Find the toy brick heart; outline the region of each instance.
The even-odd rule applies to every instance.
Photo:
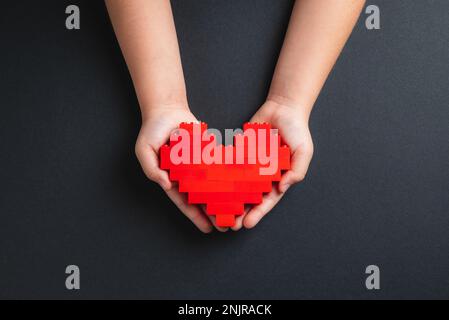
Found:
[[[195,138],[195,133],[202,136],[207,129],[207,123],[180,123],[179,128],[189,133],[189,149],[184,155],[184,162],[174,161],[173,156],[174,148],[181,140],[177,132],[172,133],[169,143],[160,147],[160,169],[168,170],[170,180],[178,183],[179,191],[187,194],[188,204],[205,204],[207,215],[215,215],[217,226],[228,227],[235,225],[235,217],[244,213],[244,206],[261,204],[263,195],[271,191],[273,182],[280,181],[282,172],[290,168],[290,148],[281,142],[281,137],[276,133],[271,133],[271,139],[274,135],[279,143],[275,144],[277,150],[274,150],[270,138],[270,134],[261,135],[262,129],[266,132],[272,132],[270,124],[264,123],[246,123],[241,134],[234,137],[234,144],[226,146],[217,143],[216,150],[212,152],[216,159],[221,157],[222,161],[211,163],[195,156],[194,146],[200,149],[200,153],[205,150],[206,146],[215,140],[216,136],[208,133],[209,139],[198,142]],[[236,139],[240,138],[247,139],[246,133],[250,130],[254,130],[257,148],[266,147],[265,153],[271,152],[271,156],[276,160],[276,168],[267,174],[262,171],[267,165],[255,156],[259,153],[250,153],[248,148],[249,142],[243,144],[244,150],[243,161],[237,161]]]

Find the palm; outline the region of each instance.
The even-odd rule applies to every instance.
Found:
[[[273,188],[272,192],[264,196],[263,202],[259,205],[254,207],[238,219],[234,228],[236,230],[240,229],[243,224],[248,228],[254,227],[278,202],[290,185],[302,180],[306,174],[313,152],[313,144],[308,125],[308,120],[301,112],[301,108],[292,107],[278,104],[269,101],[264,104],[250,120],[252,122],[266,122],[271,124],[274,128],[278,129],[285,143],[290,147],[292,154],[292,168],[284,174],[279,184],[279,188]]]

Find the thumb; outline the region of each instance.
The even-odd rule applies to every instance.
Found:
[[[301,181],[305,178],[310,163],[313,155],[313,150],[308,150],[299,148],[294,151],[292,156],[291,169],[283,175],[279,184],[279,190],[283,193],[287,191],[290,186]]]
[[[266,122],[266,120],[262,119],[262,118],[259,114],[259,112],[256,112],[251,118],[249,121],[251,123],[256,123],[261,122],[259,123]]]
[[[151,180],[159,184],[165,191],[171,189],[172,185],[169,179],[167,172],[159,168],[159,160],[157,151],[152,147],[148,145],[142,146],[136,146],[136,155],[146,176]]]

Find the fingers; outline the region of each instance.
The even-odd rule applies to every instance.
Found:
[[[244,215],[240,215],[235,218],[235,222],[234,226],[233,226],[230,228],[234,231],[237,231],[241,229],[243,225],[243,221]]]
[[[199,207],[195,205],[188,204],[187,201],[186,196],[180,193],[174,188],[171,189],[166,191],[166,192],[169,197],[175,204],[184,214],[187,217],[198,227],[198,229],[205,233],[210,233],[213,229],[211,221],[207,218]]]
[[[216,224],[216,217],[212,215],[209,215],[207,216],[213,225],[217,230],[221,232],[225,232],[228,231],[229,228],[227,227],[221,227]]]
[[[307,148],[307,149],[299,147],[295,151],[292,156],[291,169],[283,175],[279,184],[279,191],[282,193],[286,192],[291,185],[299,182],[303,180],[308,170],[309,165],[312,158],[313,152],[313,148]]]
[[[258,222],[277,204],[284,194],[279,191],[278,188],[273,188],[271,192],[263,197],[262,203],[254,207],[247,213],[243,219],[243,225],[247,228],[252,228],[257,225]]]
[[[151,180],[159,184],[164,190],[170,198],[183,213],[203,232],[207,233],[211,232],[214,226],[219,232],[226,232],[228,228],[219,227],[216,223],[216,220],[214,216],[210,216],[202,212],[202,209],[195,205],[189,205],[185,196],[181,195],[173,186],[173,184],[170,180],[167,172],[159,168],[159,159],[156,151],[150,146],[143,146],[138,143],[136,145],[136,155],[146,176]]]
[[[194,205],[189,205],[185,196],[179,193],[173,186],[173,185],[169,179],[168,173],[159,167],[159,160],[157,152],[149,145],[143,145],[139,142],[137,142],[135,151],[137,157],[146,176],[151,180],[159,184],[166,192],[169,197],[175,204],[202,232],[207,233],[212,232],[212,224],[208,218],[202,213],[201,209]]]
[[[150,146],[148,145],[143,146],[137,143],[135,152],[137,157],[146,176],[151,180],[157,183],[166,191],[171,189],[172,185],[167,172],[159,168],[159,160],[157,152]]]
[[[234,231],[237,231],[241,229],[243,226],[243,221],[245,216],[249,211],[251,207],[252,206],[246,205],[245,208],[244,213],[241,215],[236,217],[235,220],[235,225],[232,227],[230,228]]]
[[[221,232],[225,232],[229,230],[228,229],[227,227],[221,227],[216,224],[216,217],[212,215],[208,215],[206,211],[206,205],[202,205],[200,206],[204,213],[212,224],[217,230]]]

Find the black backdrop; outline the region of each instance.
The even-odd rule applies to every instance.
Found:
[[[157,186],[146,180],[132,151],[140,122],[138,107],[130,78],[113,33],[102,1],[15,1],[0,5],[0,107],[0,298],[418,298],[449,298],[449,33],[449,1],[375,1],[381,10],[381,30],[367,31],[363,14],[315,106],[310,122],[316,151],[306,181],[291,189],[279,205],[253,230],[202,235],[175,207]],[[172,1],[192,111],[213,128],[236,128],[246,121],[264,100],[290,14],[292,1]],[[77,3],[81,10],[81,31],[65,30],[65,6]],[[68,291],[65,287],[65,266],[75,264],[81,268],[81,291]],[[369,291],[364,287],[366,265],[377,264],[381,271],[381,290]]]

